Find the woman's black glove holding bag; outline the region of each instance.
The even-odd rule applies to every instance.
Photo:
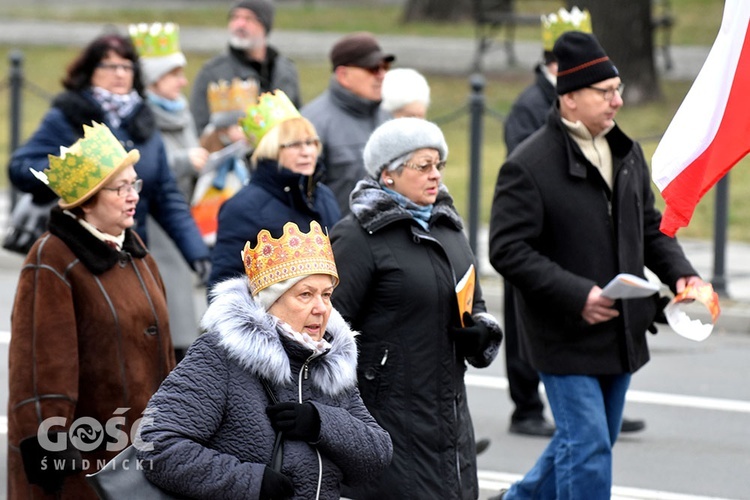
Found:
[[[275,471],[269,467],[266,467],[263,475],[260,492],[260,500],[282,500],[290,498],[294,495],[294,490],[292,481],[285,475]]]
[[[285,439],[292,439],[303,440],[309,442],[313,442],[318,440],[320,432],[320,417],[314,405],[310,403],[283,402],[273,405],[269,405],[266,410],[274,430],[282,432]]]

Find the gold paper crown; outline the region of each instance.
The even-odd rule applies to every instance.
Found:
[[[250,105],[256,102],[258,94],[258,83],[254,80],[242,80],[238,78],[234,78],[230,83],[224,80],[209,83],[207,90],[207,96],[209,107],[211,113],[235,112],[238,111],[243,112]]]
[[[547,16],[543,15],[541,17],[543,48],[546,51],[552,51],[555,41],[564,33],[568,31],[579,31],[587,33],[592,33],[592,29],[590,15],[588,10],[581,11],[578,7],[574,6],[570,12],[561,7],[557,13],[552,13]]]
[[[268,92],[264,93],[258,98],[258,102],[247,107],[245,111],[245,116],[240,121],[241,126],[251,143],[257,146],[265,134],[278,124],[288,119],[300,117],[301,115],[289,98],[283,91],[277,89],[273,92]]]
[[[72,208],[81,204],[95,194],[125,167],[135,164],[141,158],[138,149],[127,152],[106,125],[94,122],[92,126],[83,125],[84,136],[68,148],[60,147],[60,156],[48,155],[50,167],[42,172],[31,170],[36,177],[50,187],[61,198],[59,204],[62,209]]]
[[[154,23],[150,25],[144,23],[129,25],[129,33],[135,47],[140,57],[146,58],[157,57],[162,57],[177,53],[180,53],[179,32],[179,26],[173,23]]]
[[[319,223],[311,220],[309,233],[303,233],[295,223],[287,222],[283,228],[283,235],[278,239],[274,239],[266,228],[258,233],[256,247],[252,249],[250,242],[246,242],[244,249],[241,253],[246,273],[249,279],[250,290],[253,296],[269,286],[296,277],[317,274],[327,274],[334,277],[338,284],[338,275],[329,238],[323,231]]]

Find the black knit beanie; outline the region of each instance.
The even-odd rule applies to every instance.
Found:
[[[558,62],[557,83],[557,94],[562,95],[594,84],[611,78],[619,76],[618,70],[610,60],[594,35],[577,31],[570,31],[561,35],[555,43],[553,49],[553,53]]]
[[[267,35],[271,31],[273,24],[275,8],[271,0],[239,0],[232,4],[230,11],[230,15],[237,8],[242,8],[250,10],[254,13],[260,22],[264,27]]]

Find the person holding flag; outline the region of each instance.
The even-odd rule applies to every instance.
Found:
[[[703,283],[675,240],[658,231],[662,216],[654,205],[649,169],[639,144],[625,135],[613,120],[623,104],[621,76],[593,34],[570,30],[559,37],[552,50],[558,62],[556,87],[557,99],[542,128],[513,151],[499,171],[490,220],[490,262],[516,289],[517,316],[522,356],[540,373],[557,429],[538,461],[524,477],[496,498],[609,499],[612,485],[612,449],[620,431],[624,403],[631,375],[650,359],[645,334],[657,316],[660,303],[658,295],[617,301],[602,295],[602,288],[619,273],[629,273],[643,278],[646,266],[675,292]]]

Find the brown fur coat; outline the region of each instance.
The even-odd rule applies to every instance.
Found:
[[[48,483],[50,470],[56,470],[55,459],[78,460],[75,468],[85,470],[66,475],[56,498],[97,499],[96,495],[85,482],[84,472],[92,472],[130,443],[130,432],[150,398],[175,364],[163,285],[155,263],[134,231],[128,229],[122,251],[117,251],[96,238],[71,217],[55,208],[50,221],[50,230],[37,241],[28,254],[21,271],[11,319],[11,339],[9,352],[8,499],[48,498],[40,487],[30,484],[28,474],[38,474]],[[49,445],[36,438],[40,423],[50,417],[62,417],[64,423],[51,427],[51,440],[67,444],[63,451],[49,451]],[[87,434],[87,426],[78,424],[75,419],[91,417],[101,424],[102,436]],[[115,435],[105,427],[112,417],[121,418],[119,427],[125,434]],[[74,445],[71,435],[83,438],[84,445]],[[91,452],[85,442],[100,442]]]

